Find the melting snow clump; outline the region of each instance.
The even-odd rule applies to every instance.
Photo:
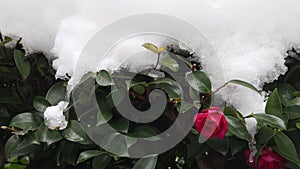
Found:
[[[59,104],[55,106],[51,106],[46,109],[44,113],[44,122],[47,127],[52,130],[58,130],[56,129],[62,130],[66,128],[68,122],[67,122],[63,113],[63,112],[67,107],[69,103],[65,101],[62,101],[58,103]]]

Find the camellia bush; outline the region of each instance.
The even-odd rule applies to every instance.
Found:
[[[287,65],[289,69],[288,73],[277,81],[264,87],[265,91],[271,91],[266,104],[265,112],[255,112],[245,117],[233,107],[225,104],[213,105],[213,98],[216,93],[229,85],[248,88],[260,94],[262,93],[249,83],[236,79],[230,80],[212,92],[211,80],[200,63],[193,57],[193,53],[175,46],[158,47],[148,42],[140,47],[150,50],[157,59],[157,63],[153,69],[138,73],[133,73],[126,70],[115,72],[100,71],[86,73],[72,91],[67,91],[67,81],[55,80],[55,71],[42,53],[26,55],[22,48],[21,39],[15,39],[1,35],[0,66],[0,106],[1,144],[0,165],[6,169],[66,168],[95,169],[195,169],[244,168],[267,169],[300,169],[300,162],[298,157],[300,153],[300,103],[299,54],[295,48],[288,51]],[[192,127],[181,141],[169,150],[160,154],[152,154],[139,158],[129,158],[139,144],[140,140],[155,141],[162,139],[158,135],[172,126],[180,115],[195,112],[191,122]],[[122,107],[129,107],[128,102],[138,111],[146,113],[152,106],[157,105],[163,101],[167,104],[158,118],[148,123],[142,123],[134,122],[121,115]],[[117,132],[108,134],[104,129],[106,123]],[[171,57],[160,59],[161,52],[168,52]],[[96,110],[90,100],[94,95],[96,99]],[[174,79],[171,72],[184,72]],[[141,152],[155,147],[140,147]],[[150,94],[157,89],[163,92]],[[181,91],[187,91],[183,97]],[[129,136],[123,139],[120,135]],[[145,120],[149,116],[144,114]],[[185,124],[179,124],[179,128]]]

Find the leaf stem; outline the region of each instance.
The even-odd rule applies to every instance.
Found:
[[[214,91],[211,93],[214,94],[216,93],[229,84],[229,82],[227,82],[225,83]]]

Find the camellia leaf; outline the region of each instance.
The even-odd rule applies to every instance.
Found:
[[[23,135],[27,133],[31,130],[36,130],[43,121],[43,119],[39,116],[36,115],[32,113],[22,113],[17,115],[11,120],[10,125],[11,126],[17,129],[22,131],[19,131],[15,132],[16,134]]]
[[[239,80],[233,79],[235,80],[231,80],[226,83],[230,83],[240,85],[246,87],[255,91],[260,94],[260,91],[255,87],[251,84],[247,82],[240,80]]]
[[[39,96],[35,97],[35,98],[33,102],[33,105],[36,110],[40,112],[44,112],[45,111],[47,107],[51,106],[51,105],[44,97]]]
[[[298,98],[295,98],[288,103],[288,106],[300,106],[300,97],[296,97]]]
[[[231,156],[233,156],[237,154],[239,152],[245,147],[247,146],[247,142],[246,142],[235,137],[230,137],[230,142]]]
[[[179,68],[179,65],[176,60],[173,59],[169,57],[167,58],[165,58],[160,61],[160,64],[166,67],[175,72],[177,72]]]
[[[5,156],[9,158],[10,157],[26,155],[32,152],[37,150],[39,147],[38,145],[29,143],[25,140],[20,137],[21,136],[16,135],[12,135],[5,144],[5,146],[4,153],[5,151]]]
[[[259,113],[257,114],[253,114],[254,117],[257,121],[259,127],[268,126],[275,127],[281,129],[286,129],[286,126],[283,120],[276,116],[268,114],[263,113]]]
[[[27,166],[26,165],[18,164],[11,163],[7,163],[6,165],[5,163],[4,169],[26,169]]]
[[[282,108],[281,101],[279,96],[278,91],[276,88],[272,93],[268,99],[265,110],[266,114],[268,114],[276,116],[280,118],[282,118]]]
[[[16,64],[17,68],[19,71],[24,81],[30,74],[31,68],[30,62],[27,60],[24,61],[25,55],[22,51],[15,49],[13,54],[14,56],[14,60]]]
[[[141,159],[137,161],[137,162],[133,167],[132,169],[155,169],[157,162],[158,155],[153,155],[153,156],[141,158]]]
[[[88,137],[86,133],[83,129],[79,122],[75,121],[76,120],[71,120],[69,126],[63,132],[63,134],[64,138],[70,141],[82,144],[87,145],[92,143]]]
[[[296,150],[295,146],[291,139],[286,135],[282,132],[278,132],[274,137],[274,138],[276,145],[277,146],[272,147],[275,151],[287,159],[298,165],[300,168],[300,163]]]
[[[37,132],[37,136],[39,137],[40,142],[43,142],[47,144],[48,146],[63,139],[63,137],[60,131],[55,130],[51,130],[46,127],[44,123],[39,127],[39,128]]]
[[[143,47],[154,53],[158,54],[159,52],[159,50],[157,46],[151,43],[146,43],[142,45]]]
[[[251,136],[250,135],[247,130],[246,127],[239,119],[232,116],[225,116],[228,123],[228,130],[234,135],[241,139],[248,141],[250,141]]]
[[[281,101],[283,105],[287,106],[289,102],[290,101],[295,97],[293,93],[295,92],[295,88],[291,85],[286,83],[283,83],[279,85],[278,89],[278,93]]]
[[[119,119],[113,123],[111,124],[111,128],[112,127],[117,131],[125,133],[127,133],[129,128],[129,120],[128,120],[125,118],[121,118]]]
[[[193,71],[186,73],[186,80],[192,88],[201,93],[207,93],[211,92],[211,82],[208,76],[203,72],[199,70],[195,71]]]
[[[87,160],[96,156],[98,156],[104,154],[105,152],[97,150],[86,150],[88,151],[81,152],[77,160],[77,164],[81,163]]]
[[[12,38],[7,36],[5,36],[3,41],[1,43],[0,41],[0,45],[5,45],[7,43],[12,41]]]
[[[92,164],[93,168],[94,169],[104,169],[108,166],[111,161],[112,157],[108,155],[103,154],[103,155],[96,156],[93,160]]]
[[[114,85],[113,79],[111,77],[109,73],[105,70],[100,70],[102,71],[99,71],[96,77],[96,82],[101,86],[107,86]]]
[[[55,84],[48,90],[48,91],[45,98],[46,98],[46,100],[50,103],[52,104],[50,105],[56,105],[61,101],[65,99],[66,93],[66,87],[64,86],[64,82],[59,82]]]
[[[226,139],[219,140],[219,139],[215,137],[215,138],[210,139],[206,142],[210,147],[224,156],[226,155],[228,151],[230,146],[228,140]]]
[[[297,128],[300,129],[300,122],[297,122],[296,125]]]

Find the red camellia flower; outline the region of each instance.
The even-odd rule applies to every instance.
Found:
[[[277,153],[271,150],[270,148],[266,147],[262,150],[262,152],[257,163],[255,161],[251,163],[249,160],[250,150],[246,150],[245,155],[245,156],[247,159],[247,165],[252,167],[256,169],[285,169],[285,166],[287,162],[287,160],[283,157]]]
[[[228,128],[228,124],[224,115],[224,114],[219,107],[210,107],[212,108],[202,110],[199,114],[196,115],[195,120],[195,129],[202,135],[208,139],[209,139],[215,136],[220,139],[223,139],[226,133]]]

